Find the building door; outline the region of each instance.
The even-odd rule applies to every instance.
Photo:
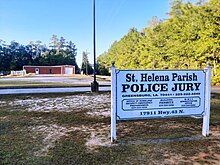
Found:
[[[73,74],[73,68],[65,68],[65,74]]]
[[[35,70],[35,74],[38,75],[39,73],[39,68],[36,68]]]

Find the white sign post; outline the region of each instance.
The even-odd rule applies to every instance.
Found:
[[[210,113],[210,108],[211,92],[211,67],[209,62],[208,64],[205,68],[204,70],[206,74],[206,78],[205,91],[205,112],[203,117],[203,121],[202,134],[204,136],[208,136],[209,134],[209,129]]]
[[[117,88],[116,87],[116,68],[113,63],[113,66],[111,68],[111,82],[112,80],[111,87],[111,143],[114,143],[116,140],[116,92],[115,92]]]
[[[111,75],[112,81],[111,92],[111,141],[113,144],[116,140],[116,120],[142,119],[149,118],[171,117],[186,116],[196,116],[203,117],[203,125],[202,134],[206,137],[209,133],[210,99],[211,88],[210,84],[211,80],[211,67],[207,66],[204,70],[117,70],[113,65],[111,68]]]

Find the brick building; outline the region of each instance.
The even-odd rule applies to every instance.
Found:
[[[28,73],[43,74],[63,74],[61,75],[66,74],[75,74],[75,66],[71,65],[62,65],[58,66],[23,66],[23,70],[26,70],[27,75]]]

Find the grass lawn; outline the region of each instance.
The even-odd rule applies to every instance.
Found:
[[[81,75],[76,75],[72,76],[48,76],[46,78],[50,77],[52,79],[50,80],[42,80],[43,77],[39,77],[41,78],[41,81],[37,80],[36,77],[37,76],[18,77],[8,77],[0,79],[0,89],[13,88],[37,88],[56,87],[79,87],[90,86],[92,81],[93,81],[93,77],[89,76]],[[109,76],[97,76],[97,81],[111,82],[110,81]],[[53,80],[53,78],[58,78],[60,77],[60,79],[58,81],[57,79]],[[101,83],[98,85],[103,86],[105,86]],[[31,79],[34,78],[34,80]],[[64,78],[64,82],[63,80]]]
[[[110,93],[106,92],[97,94],[90,93],[78,94],[39,94],[17,95],[0,95],[0,164],[7,165],[50,165],[89,164],[87,165],[96,164],[158,164],[218,164],[220,161],[220,94],[212,94],[211,107],[211,116],[210,127],[212,135],[208,137],[202,137],[201,133],[202,119],[188,118],[153,119],[149,120],[127,121],[121,121],[117,122],[117,132],[118,144],[110,144]]]
[[[38,88],[55,87],[74,87],[83,86],[87,86],[89,85],[83,84],[63,83],[59,82],[55,83],[57,82],[40,82],[24,81],[16,81],[8,80],[10,81],[5,80],[7,81],[0,81],[0,89],[9,88],[13,89],[14,88]]]

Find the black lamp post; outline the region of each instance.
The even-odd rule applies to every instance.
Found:
[[[99,85],[97,81],[96,80],[96,68],[97,70],[96,61],[96,45],[95,30],[96,32],[95,25],[95,0],[93,0],[93,46],[94,62],[94,80],[91,84],[91,92],[98,92]]]

